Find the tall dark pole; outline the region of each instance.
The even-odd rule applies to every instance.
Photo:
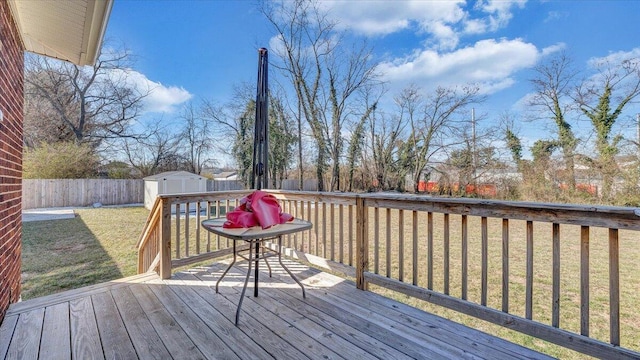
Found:
[[[257,85],[256,108],[253,157],[252,188],[259,190],[268,187],[268,137],[268,53],[266,48],[259,48],[259,55],[258,74]]]

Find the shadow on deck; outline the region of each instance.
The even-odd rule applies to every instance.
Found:
[[[238,327],[234,326],[235,312],[246,269],[245,262],[233,268],[220,285],[220,294],[214,293],[215,282],[226,265],[221,263],[176,273],[168,280],[161,280],[155,275],[141,275],[18,303],[11,306],[0,328],[0,359],[91,359],[211,359],[215,358],[236,359],[410,359],[463,358],[510,359],[540,359],[549,357],[534,351],[369,292],[357,290],[354,283],[295,262],[286,262],[288,266],[305,285],[308,298],[303,299],[300,289],[276,262],[272,262],[273,278],[261,273],[259,297],[253,298],[253,291],[247,291]]]

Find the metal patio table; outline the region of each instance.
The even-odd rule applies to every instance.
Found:
[[[263,229],[259,226],[248,228],[223,228],[226,218],[216,218],[202,221],[202,226],[207,230],[214,234],[222,236],[233,240],[233,259],[216,283],[215,291],[218,293],[218,287],[220,282],[236,262],[238,256],[248,261],[249,265],[246,277],[237,308],[235,320],[235,324],[238,324],[239,316],[243,300],[252,268],[252,263],[255,263],[254,286],[254,297],[258,297],[259,269],[259,261],[264,260],[268,268],[271,277],[271,269],[266,259],[270,257],[277,256],[280,264],[283,268],[302,289],[303,298],[306,298],[305,289],[303,285],[291,272],[283,263],[281,258],[282,240],[282,235],[292,234],[313,228],[310,222],[300,219],[294,219],[283,224],[275,225],[267,229]],[[277,239],[277,249],[267,248],[264,244],[264,242]],[[249,244],[249,250],[238,250],[237,241],[243,241]],[[242,253],[248,251],[248,256]]]

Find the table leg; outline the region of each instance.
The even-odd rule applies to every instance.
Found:
[[[218,293],[218,288],[219,284],[234,264],[235,264],[237,256],[236,253],[236,243],[234,240],[233,245],[233,260],[225,270],[219,279],[217,280],[215,288],[216,293]]]
[[[278,259],[280,264],[284,269],[299,286],[301,287],[303,295],[303,298],[306,298],[306,295],[304,286],[283,263],[281,258],[281,254],[282,244],[281,245],[282,240],[282,236],[278,236]]]
[[[255,264],[254,285],[254,297],[258,297],[258,292],[259,270],[259,260],[260,242],[259,240],[255,240],[251,242],[254,243],[255,249],[255,259],[254,257]]]
[[[262,241],[260,247],[261,249],[263,258],[264,258],[264,261],[269,271],[269,277],[272,277],[272,270],[270,265],[266,257],[264,257],[264,244],[263,246]]]
[[[240,297],[236,313],[235,322],[236,327],[237,325],[239,320],[239,316],[245,293],[249,278],[251,273],[252,267],[252,263],[255,259],[252,259],[254,241],[250,241],[249,244],[250,245],[249,254],[248,265],[248,269],[244,284]]]

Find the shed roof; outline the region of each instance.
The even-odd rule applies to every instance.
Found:
[[[71,62],[81,66],[94,64],[98,57],[111,10],[114,0],[78,0],[68,1],[32,0],[9,0],[10,7],[20,33],[22,41],[27,51]]]
[[[204,177],[190,172],[184,171],[166,171],[168,172],[164,172],[157,174],[148,176],[142,179],[147,180],[151,180],[151,181],[155,180],[155,181],[168,178],[173,178],[198,177],[204,179],[206,178]]]

